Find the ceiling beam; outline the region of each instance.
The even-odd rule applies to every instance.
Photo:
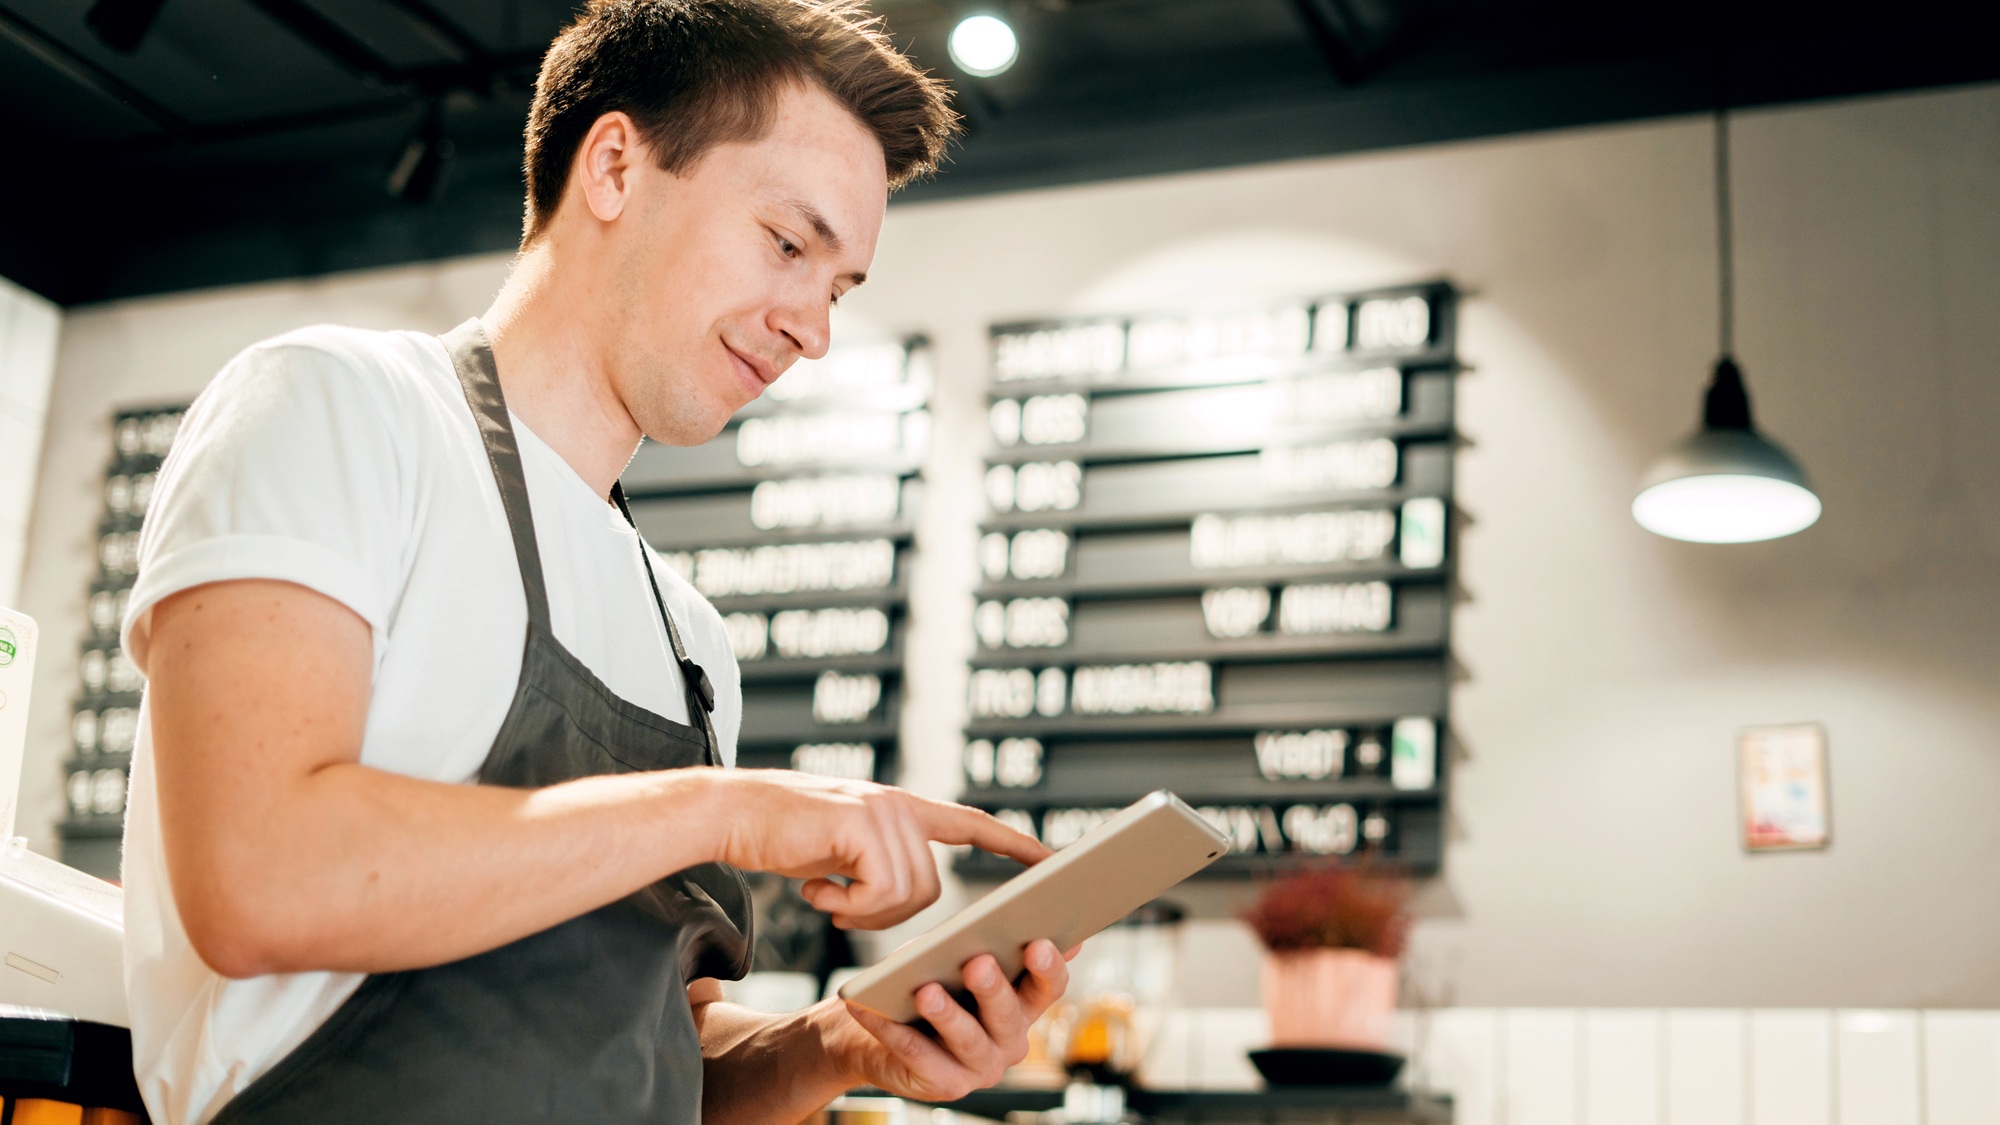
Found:
[[[407,86],[407,80],[399,69],[301,0],[247,0],[251,4],[299,38],[362,79],[394,87]]]
[[[461,26],[425,0],[384,0],[387,4],[453,46],[464,62],[481,66],[491,65],[490,52]]]
[[[1366,72],[1358,51],[1360,39],[1359,28],[1344,0],[1293,0],[1293,6],[1332,75],[1342,86],[1355,86],[1365,80]]]
[[[0,32],[55,70],[102,97],[120,104],[146,118],[172,138],[179,139],[191,131],[191,124],[174,111],[147,95],[12,11],[0,7]]]

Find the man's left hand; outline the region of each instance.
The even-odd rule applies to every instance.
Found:
[[[963,980],[978,1004],[975,1015],[934,982],[916,992],[916,1009],[935,1031],[936,1038],[851,1004],[844,1004],[845,1026],[832,1044],[857,1078],[889,1093],[923,1102],[948,1102],[997,1083],[1008,1068],[1024,1059],[1028,1049],[1028,1029],[1065,992],[1068,984],[1067,958],[1048,940],[1038,940],[1025,949],[1026,976],[1018,986],[1009,983],[992,954],[982,955],[965,964]]]

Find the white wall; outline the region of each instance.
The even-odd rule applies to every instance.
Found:
[[[2000,655],[2000,207],[2000,86],[1743,114],[1737,129],[1740,354],[1761,423],[1800,457],[1827,505],[1821,524],[1792,540],[1731,548],[1668,543],[1637,530],[1625,510],[1644,463],[1693,426],[1716,332],[1707,123],[1655,123],[896,208],[867,287],[842,302],[847,315],[881,329],[927,331],[938,343],[941,376],[904,736],[911,784],[948,792],[958,745],[969,612],[985,325],[1014,317],[1283,295],[1447,274],[1474,291],[1464,314],[1459,501],[1474,519],[1462,540],[1453,727],[1459,744],[1446,875],[1425,892],[1412,983],[1435,1002],[1465,1005],[2000,1007],[2000,817],[2000,702],[1991,688]],[[67,320],[23,604],[56,637],[80,634],[90,523],[113,404],[188,396],[240,345],[315,320],[439,329],[482,307],[506,263],[478,260],[81,309]],[[1835,846],[1825,853],[1744,856],[1735,835],[1733,739],[1744,724],[1821,720],[1832,746]],[[48,645],[23,815],[53,821],[73,655]],[[1191,999],[1220,1005],[1252,1002],[1255,960],[1235,926],[1214,922],[1188,935],[1201,965]],[[1209,913],[1227,910],[1227,894],[1198,892]]]
[[[17,602],[27,543],[27,529],[40,459],[45,413],[56,356],[61,316],[58,307],[0,278],[0,605],[13,606]]]
[[[1409,1060],[1402,1078],[1416,1087],[1452,1095],[1454,1125],[2000,1125],[2000,1012],[1957,1010],[1449,1008],[1398,1013],[1390,1040]],[[1255,1089],[1261,1084],[1245,1053],[1268,1043],[1268,1027],[1260,1008],[1209,1008],[1171,1013],[1147,1050],[1141,1073],[1145,1085],[1170,1089]]]

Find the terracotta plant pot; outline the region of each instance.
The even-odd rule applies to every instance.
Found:
[[[1263,964],[1263,1001],[1270,1023],[1273,1047],[1313,1046],[1376,1049],[1386,1047],[1398,989],[1397,961],[1355,949],[1318,949],[1266,954]]]

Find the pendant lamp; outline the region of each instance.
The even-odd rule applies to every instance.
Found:
[[[1702,428],[1663,456],[1646,475],[1632,504],[1632,514],[1641,527],[1665,537],[1693,542],[1734,543],[1774,539],[1801,531],[1819,519],[1821,504],[1794,458],[1755,429],[1742,375],[1733,358],[1733,272],[1728,153],[1727,110],[1717,112],[1715,123],[1715,165],[1719,248],[1721,353],[1706,394]]]

